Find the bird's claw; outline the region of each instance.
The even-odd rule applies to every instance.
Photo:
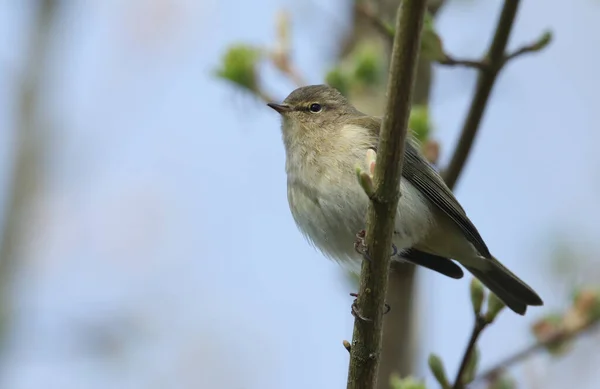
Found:
[[[395,244],[392,244],[392,252],[391,257],[393,257],[397,255],[398,254],[398,250]]]
[[[362,315],[358,310],[357,302],[358,294],[356,293],[350,293],[350,296],[355,297],[355,299],[352,304],[351,308],[351,312],[353,316],[363,321],[369,322],[373,320],[363,316]],[[390,304],[385,303],[385,306],[383,314],[384,315],[390,312],[391,308]]]
[[[357,304],[356,300],[352,303],[351,308],[351,312],[354,317],[359,319],[360,320],[366,322],[371,322],[372,320],[361,315],[361,314],[358,310]]]
[[[365,259],[370,263],[372,262],[371,258],[368,253],[368,249],[365,242],[366,232],[365,230],[361,230],[356,234],[356,238],[354,244],[355,251],[358,253]]]
[[[365,241],[366,235],[366,230],[361,230],[356,234],[356,238],[354,244],[355,251],[361,255],[369,262],[372,262],[372,260],[368,253],[368,249]],[[395,244],[392,244],[392,252],[391,257],[395,257],[398,253],[398,250]]]

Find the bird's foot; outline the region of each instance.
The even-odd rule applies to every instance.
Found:
[[[372,262],[371,258],[368,253],[368,249],[366,244],[365,242],[366,232],[365,230],[361,230],[356,234],[356,238],[354,244],[355,251],[358,253],[365,259],[370,263]]]
[[[354,245],[355,251],[363,256],[368,262],[372,262],[372,260],[368,253],[368,249],[365,241],[366,235],[366,231],[361,229],[356,235]],[[395,257],[398,253],[398,250],[395,244],[392,244],[392,252],[391,257]]]
[[[392,243],[392,252],[391,257],[395,257],[398,253],[398,250],[395,244]]]
[[[358,309],[357,302],[358,294],[356,293],[350,293],[350,296],[355,297],[355,298],[351,306],[351,312],[354,317],[366,322],[369,322],[373,320],[365,317],[360,313]],[[390,304],[385,303],[385,306],[383,314],[384,315],[390,312],[391,308]]]

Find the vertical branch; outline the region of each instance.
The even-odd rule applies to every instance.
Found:
[[[0,342],[4,341],[4,335],[11,315],[10,292],[12,285],[12,277],[18,264],[18,253],[25,215],[38,189],[40,178],[41,141],[38,126],[40,76],[44,68],[47,42],[57,6],[57,0],[43,0],[39,4],[30,34],[31,39],[25,60],[26,64],[18,97],[19,114],[14,137],[14,145],[15,155],[10,176],[7,199],[0,239]]]
[[[357,305],[360,314],[355,321],[350,360],[347,388],[352,389],[376,388],[380,356],[383,325],[383,313],[388,280],[393,230],[398,200],[401,195],[399,189],[408,119],[410,111],[414,80],[422,27],[426,6],[426,0],[404,0],[397,13],[396,30],[392,52],[387,94],[386,112],[382,123],[374,179],[375,189],[367,214],[367,246],[371,261],[363,261]]]
[[[416,275],[416,265],[394,261],[391,268],[386,299],[388,304],[394,308],[384,318],[383,340],[378,382],[378,389],[389,389],[389,380],[394,372],[402,376],[411,375],[414,371],[415,359],[418,348],[418,339],[415,335],[414,329],[415,323],[415,315],[413,311],[413,303],[415,299]],[[354,0],[354,9],[352,17],[352,29],[342,42],[342,57],[351,53],[353,48],[366,41],[370,45],[379,45],[384,38],[384,55],[389,56],[394,37],[388,40],[379,27],[374,25],[373,20],[380,20],[391,26],[394,22],[395,13],[400,0]],[[427,105],[429,98],[432,80],[432,63],[426,58],[420,57],[418,61],[412,100],[413,104]],[[444,0],[427,0],[427,6],[430,13],[434,16],[444,4]],[[385,100],[369,96],[369,102],[366,106],[383,106]],[[374,18],[368,19],[362,11],[365,6],[374,12]],[[361,102],[361,97],[358,98],[355,104]],[[385,96],[382,90],[381,97]]]

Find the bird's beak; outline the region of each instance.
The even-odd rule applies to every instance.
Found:
[[[266,104],[271,108],[278,112],[278,113],[283,114],[283,113],[291,111],[291,107],[288,105],[286,105],[271,103]]]

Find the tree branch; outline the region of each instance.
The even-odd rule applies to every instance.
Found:
[[[43,123],[40,117],[40,101],[41,75],[46,65],[48,43],[59,3],[54,0],[43,0],[37,5],[30,33],[30,40],[26,55],[26,64],[17,98],[19,114],[17,120],[14,144],[13,148],[15,155],[9,180],[6,207],[0,239],[0,347],[5,346],[4,334],[12,317],[12,311],[10,289],[13,285],[13,275],[19,263],[19,250],[23,241],[23,227],[28,209],[40,189],[40,169],[42,165],[43,137],[40,127]]]
[[[501,69],[505,62],[505,52],[508,40],[512,29],[520,0],[505,0],[497,25],[493,40],[486,56],[487,66],[481,70],[478,77],[474,95],[462,130],[458,144],[455,150],[448,167],[444,173],[444,178],[448,186],[452,189],[455,185],[466,162],[477,132],[484,114],[489,98],[497,77]]]
[[[374,194],[367,213],[367,223],[366,242],[371,261],[363,261],[357,305],[360,314],[368,320],[356,317],[354,328],[350,359],[347,389],[359,389],[375,388],[380,355],[383,324],[383,313],[388,280],[393,229],[398,201],[401,194],[399,190],[404,150],[404,142],[406,135],[422,27],[426,6],[426,0],[404,0],[398,9],[396,23],[396,31],[391,57],[390,74],[387,91],[386,113],[383,120],[380,136],[374,178]]]
[[[500,374],[504,370],[514,365],[523,361],[536,353],[544,350],[548,347],[559,342],[565,342],[573,339],[600,328],[600,320],[590,320],[587,324],[576,331],[569,331],[565,329],[561,329],[555,332],[542,341],[539,341],[519,351],[503,360],[493,367],[483,372],[475,378],[476,381],[492,379]]]

